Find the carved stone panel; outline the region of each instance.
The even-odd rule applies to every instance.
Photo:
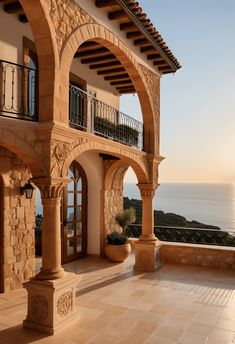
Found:
[[[66,292],[60,296],[57,302],[57,312],[61,318],[65,316],[73,310],[73,295],[72,291],[68,291]]]
[[[67,39],[75,29],[81,25],[85,24],[94,23],[94,19],[89,16],[87,12],[80,8],[76,2],[72,0],[46,0],[49,10],[49,14],[54,26],[56,34],[56,37],[59,53]]]

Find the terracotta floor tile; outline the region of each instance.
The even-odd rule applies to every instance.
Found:
[[[177,344],[206,344],[207,342],[207,337],[202,335],[189,332],[185,332],[181,338],[177,341]]]
[[[0,295],[0,344],[25,344],[29,343],[46,344],[143,344],[235,344],[235,294],[234,290],[235,280],[230,271],[193,267],[170,265],[165,264],[161,269],[153,273],[137,273],[133,271],[134,257],[132,256],[123,264],[114,264],[102,259],[89,258],[70,263],[65,266],[66,270],[75,272],[79,281],[76,292],[79,316],[79,320],[64,330],[54,336],[46,336],[30,330],[22,329],[22,323],[26,314],[26,306],[27,295],[24,289]]]
[[[233,341],[235,333],[235,332],[217,328],[213,328],[209,334],[208,333],[208,337],[215,338],[217,340],[224,340]]]
[[[182,335],[184,331],[185,330],[173,327],[161,325],[158,329],[154,331],[153,336],[158,337],[158,336],[163,338],[166,339],[173,341],[177,341]]]

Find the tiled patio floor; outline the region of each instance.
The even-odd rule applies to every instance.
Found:
[[[235,272],[183,266],[165,265],[155,273],[133,273],[133,255],[123,264],[113,264],[105,260],[89,258],[65,265],[66,270],[76,272],[80,280],[78,284],[77,296],[80,318],[65,330],[53,336],[48,336],[29,330],[23,329],[21,325],[26,313],[26,293],[23,289],[5,294],[0,294],[0,343],[8,344],[41,343],[72,344],[76,343],[103,344],[139,344],[143,343],[150,344],[203,344],[228,344],[235,343]]]

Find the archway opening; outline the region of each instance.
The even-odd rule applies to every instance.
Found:
[[[113,53],[103,45],[94,41],[89,41],[83,43],[78,49],[74,56],[70,72],[70,80],[69,117],[70,125],[74,127],[117,142],[143,149],[143,126],[141,116],[138,121],[135,115],[133,117],[121,111],[120,104],[120,99],[122,95],[129,94],[135,94],[136,90],[130,76],[125,68]]]

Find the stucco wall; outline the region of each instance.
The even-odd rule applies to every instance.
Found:
[[[0,147],[0,172],[3,182],[3,194],[4,198],[3,202],[4,210],[4,229],[0,229],[3,231],[3,263],[4,291],[13,290],[21,286],[21,283],[33,276],[35,267],[34,254],[34,239],[35,217],[35,212],[34,199],[26,199],[25,196],[20,194],[20,186],[24,185],[26,181],[30,178],[30,172],[20,159],[14,154],[4,148]]]
[[[101,191],[103,187],[103,169],[102,160],[97,153],[92,152],[88,152],[82,154],[76,159],[81,165],[85,171],[87,177],[88,185],[88,240],[88,254],[100,255],[100,220],[101,196]]]
[[[76,75],[85,80],[86,80],[87,84],[87,88],[90,89],[89,88],[97,92],[97,99],[98,99],[116,108],[117,109],[119,109],[119,96],[113,94],[116,90],[115,88],[111,86],[109,82],[105,81],[103,76],[98,76],[96,72],[96,71],[89,69],[89,67],[85,65],[82,65],[79,61],[79,59],[73,59],[73,61],[71,67],[71,72]]]
[[[23,24],[19,22],[16,15],[10,15],[2,11],[2,5],[0,8],[0,59],[5,60],[16,63],[21,64],[23,63],[23,36],[33,40],[31,29],[29,24]]]

